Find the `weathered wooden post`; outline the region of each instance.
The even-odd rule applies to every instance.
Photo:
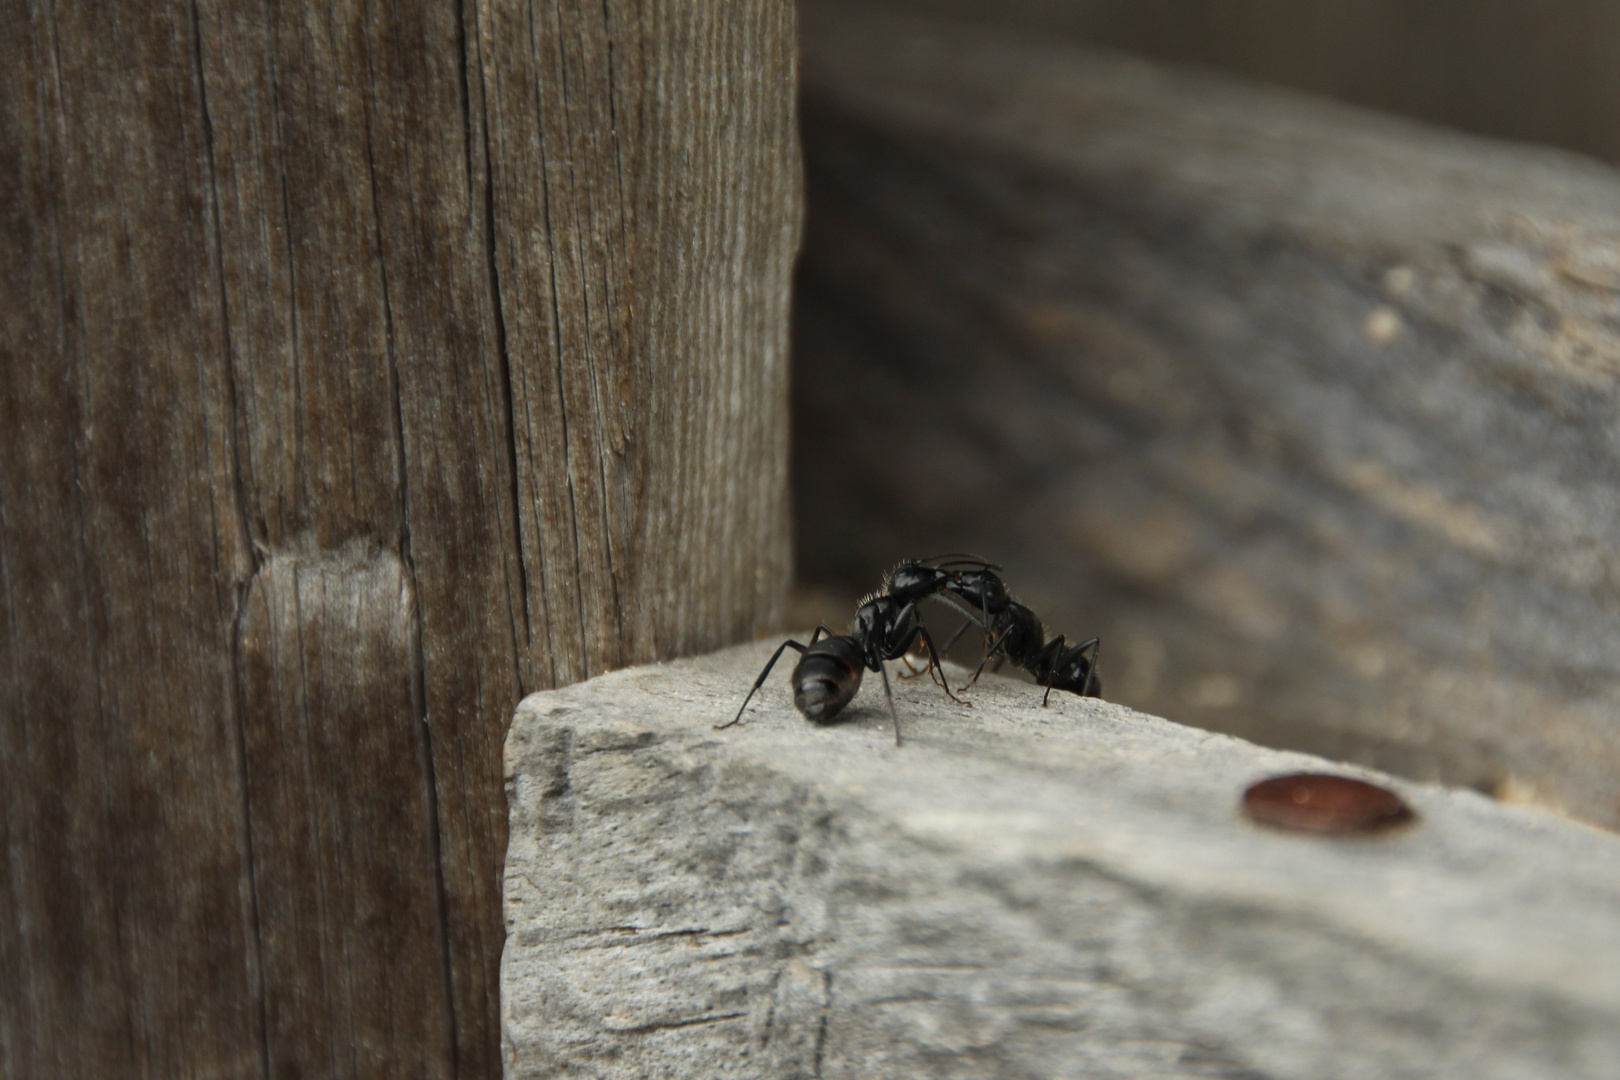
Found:
[[[776,617],[788,575],[785,353],[788,273],[799,230],[791,3],[253,4],[201,3],[5,8],[0,26],[0,776],[0,1074],[9,1077],[496,1076],[501,860],[506,838],[499,752],[508,717],[525,691],[752,636]]]

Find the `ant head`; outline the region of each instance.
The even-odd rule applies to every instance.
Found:
[[[886,574],[882,592],[903,604],[910,601],[923,599],[937,594],[962,577],[964,573],[987,573],[1001,568],[975,555],[952,553],[920,559],[909,559],[901,562]]]
[[[985,567],[954,572],[947,588],[971,606],[994,613],[1005,610],[1010,601],[1005,585],[992,568]]]
[[[950,576],[949,571],[925,565],[921,561],[909,560],[899,564],[885,576],[884,591],[891,597],[902,602],[919,599],[935,594],[943,587]]]

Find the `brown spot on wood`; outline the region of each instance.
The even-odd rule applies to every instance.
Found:
[[[1375,784],[1349,777],[1327,774],[1297,773],[1263,780],[1251,785],[1244,794],[1244,807],[1250,818],[1259,823],[1284,830],[1330,835],[1365,834],[1379,832],[1414,819],[1414,813],[1395,792]]]

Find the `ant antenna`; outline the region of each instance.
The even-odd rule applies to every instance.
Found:
[[[924,565],[934,565],[940,568],[970,565],[990,570],[999,571],[1003,567],[992,563],[982,557],[972,553],[958,552],[950,552],[915,560]]]

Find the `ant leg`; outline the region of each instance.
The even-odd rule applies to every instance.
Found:
[[[975,620],[970,617],[948,638],[941,651],[947,653],[961,636],[970,626],[974,625]]]
[[[918,678],[923,672],[917,670],[910,660],[909,653],[911,646],[916,640],[917,635],[913,633],[907,637],[904,648],[894,657],[906,665],[907,671],[899,674],[900,679]],[[909,620],[915,620],[917,603],[914,599],[902,608],[896,617],[896,625],[902,625]],[[929,665],[924,670],[931,674],[936,663],[936,659],[930,656]],[[892,654],[896,650],[885,650]]]
[[[1095,637],[1071,649],[1062,649],[1063,638],[1061,634],[1051,644],[1057,646],[1048,677],[1046,694],[1043,698],[1043,706],[1047,705],[1049,697],[1057,679],[1062,675],[1068,683],[1073,677],[1066,674],[1081,663],[1087,663],[1085,679],[1078,693],[1082,696],[1090,696],[1090,690],[1096,679],[1096,667],[1100,652],[1100,639]],[[1084,657],[1088,651],[1092,654],[1088,663]],[[1071,685],[1064,688],[1073,690]]]
[[[894,729],[896,748],[900,747],[902,743],[900,726],[885,665],[880,659],[878,667],[883,679],[886,696],[891,713]]]
[[[748,703],[766,679],[777,661],[785,650],[790,647],[802,654],[807,652],[808,647],[790,639],[783,642],[773,654],[756,680],[733,720],[725,724],[714,726],[714,730],[721,730],[731,727],[739,722]],[[822,628],[818,628],[816,635],[811,638],[811,645],[816,644]]]
[[[1077,646],[1062,650],[1054,659],[1052,670],[1054,680],[1060,678],[1066,683],[1064,688],[1083,696],[1091,696],[1091,687],[1097,682],[1096,668],[1100,652],[1100,638],[1094,637]],[[1085,678],[1077,691],[1073,686],[1074,678],[1083,669]],[[1088,661],[1087,653],[1091,654]]]
[[[959,689],[963,691],[976,684],[983,671],[985,666],[992,658],[996,656],[1014,627],[1009,625],[992,641],[987,643],[986,654],[970,680]]]
[[[1043,646],[1026,668],[1037,675],[1037,683],[1046,687],[1042,702],[1042,707],[1048,707],[1050,694],[1058,675],[1062,669],[1060,662],[1064,654],[1065,636],[1059,634]]]
[[[978,625],[986,631],[988,641],[988,629],[991,625],[986,603],[981,599],[981,608],[979,617],[975,617],[971,610],[963,606],[953,598],[942,596],[938,598],[946,601],[968,616],[964,623],[947,639],[942,651],[947,653],[961,636],[970,626]]]
[[[1085,681],[1082,688],[1081,696],[1093,696],[1092,687],[1097,681],[1096,674],[1100,656],[1100,638],[1094,637],[1091,641],[1082,646],[1082,651],[1088,646],[1092,647],[1092,653]],[[1100,689],[1096,696],[1100,696]]]
[[[928,652],[929,660],[928,673],[934,676],[934,680],[944,691],[951,700],[961,704],[968,705],[952,693],[948,685],[948,680],[943,671],[938,652],[926,628],[918,624],[891,652],[903,656],[920,637]]]
[[[956,632],[944,641],[944,652],[949,653],[956,640],[966,633],[968,627],[981,627],[986,634],[990,633],[990,613],[985,610],[975,610],[949,593],[936,593],[928,598],[957,610],[957,614],[967,615],[967,622],[956,628]],[[983,609],[982,603],[979,609]]]
[[[932,641],[918,618],[918,601],[912,600],[903,606],[895,616],[893,627],[897,629],[909,625],[911,629],[902,640],[891,647],[891,641],[882,642],[882,652],[888,657],[898,657],[916,674],[907,654],[920,635],[929,651],[927,671],[932,675],[938,666],[938,657],[934,650]]]
[[[941,653],[935,646],[929,633],[925,627],[918,626],[917,631],[929,653],[931,672],[937,672],[937,682],[951,700],[963,705],[969,705],[972,703],[961,701],[951,690],[948,684],[948,680],[943,671]]]
[[[899,678],[908,679],[919,677],[927,671],[931,671],[931,667],[925,669],[920,671],[910,662],[909,652],[899,657],[900,661],[906,665],[906,672],[897,674]]]

